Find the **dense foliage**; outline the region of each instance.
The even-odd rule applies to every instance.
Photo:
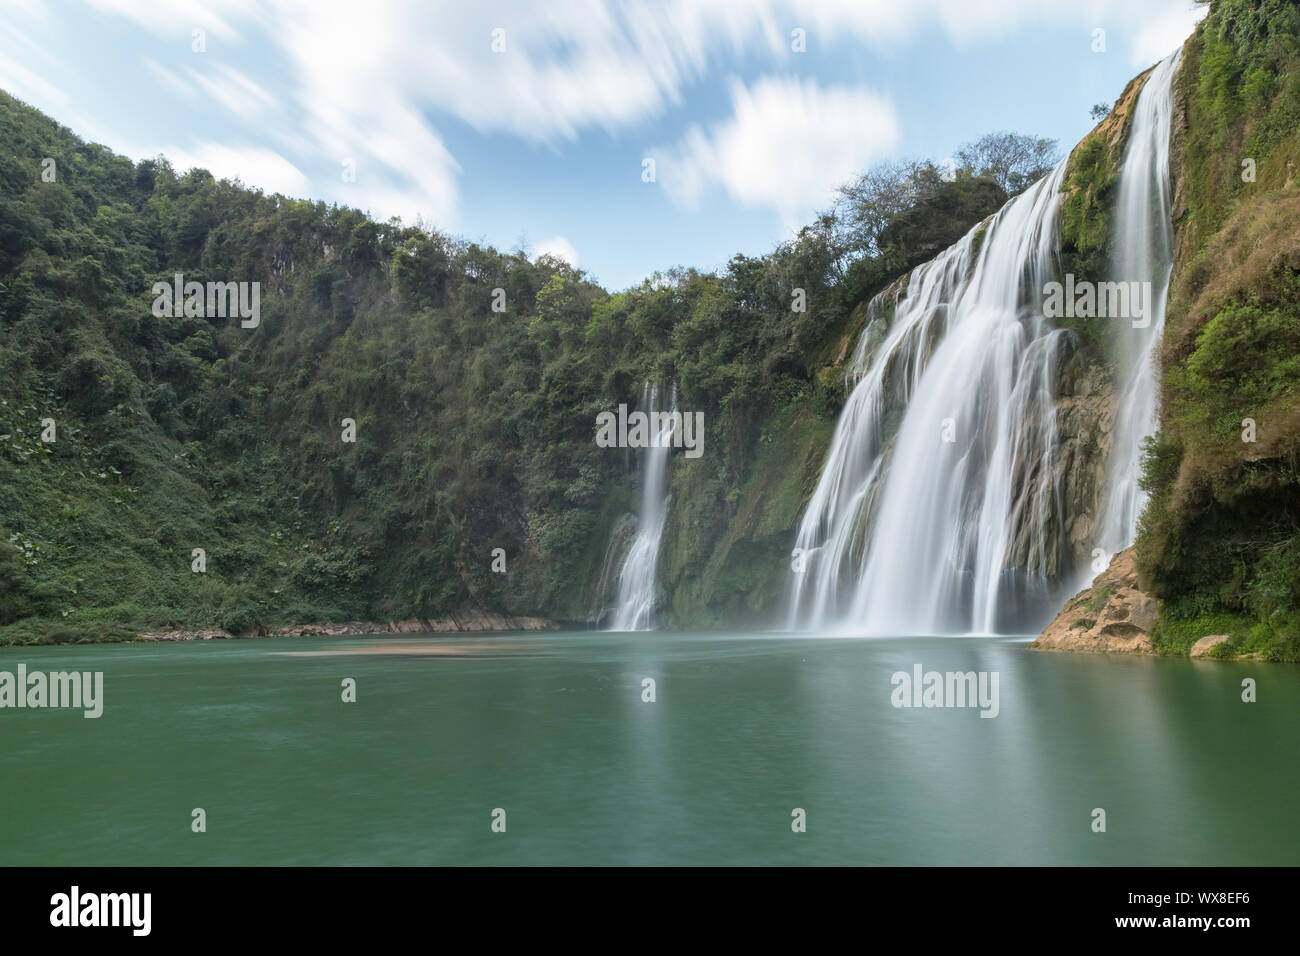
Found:
[[[913,160],[867,170],[816,223],[763,257],[737,256],[715,275],[682,268],[613,295],[561,261],[484,248],[422,226],[375,222],[359,211],[264,194],[195,169],[180,175],[161,159],[132,164],[0,92],[0,642],[127,638],[145,628],[216,626],[251,634],[291,622],[443,616],[472,608],[590,622],[604,612],[636,499],[636,457],[594,445],[595,415],[636,400],[645,381],[676,382],[681,408],[705,412],[705,456],[675,461],[660,572],[671,622],[684,626],[734,625],[773,611],[787,574],[793,527],[815,482],[844,389],[843,367],[869,296],[955,239],[1053,164],[1054,142],[997,133],[962,149],[949,167]],[[1300,659],[1300,190],[1300,7],[1282,0],[1218,0],[1185,50],[1174,135],[1178,251],[1163,353],[1162,432],[1149,446],[1138,560],[1143,580],[1165,603],[1156,640],[1171,652],[1210,632],[1234,635],[1220,652]],[[1062,216],[1062,268],[1088,278],[1106,275],[1110,210],[1135,83],[1070,157]],[[187,281],[261,283],[261,324],[244,329],[237,318],[154,315],[152,285],[182,272]],[[1109,361],[1095,323],[1075,330],[1089,362]],[[506,553],[507,573],[492,572],[495,548]],[[206,551],[206,572],[193,572],[194,548]],[[356,442],[343,441],[344,419],[355,421]]]
[[[635,458],[593,444],[596,413],[636,400],[644,380],[676,381],[682,407],[705,412],[707,455],[674,469],[684,506],[674,518],[665,573],[683,584],[671,599],[679,622],[704,622],[755,598],[743,540],[788,534],[801,500],[802,475],[784,486],[786,525],[736,530],[745,488],[771,489],[791,476],[787,442],[801,446],[813,475],[842,391],[842,375],[826,375],[853,329],[855,306],[898,271],[841,244],[836,231],[854,227],[855,211],[841,208],[763,258],[736,256],[719,275],[680,270],[611,296],[564,262],[483,248],[422,227],[373,221],[358,211],[264,194],[194,169],[180,176],[162,158],[137,164],[78,138],[28,106],[0,93],[0,529],[0,640],[77,640],[129,635],[143,628],[217,626],[241,633],[323,619],[437,617],[469,607],[582,621],[599,616],[610,596],[606,548],[635,505]],[[244,329],[236,318],[154,316],[152,286],[178,273],[187,281],[260,282],[261,324]],[[970,226],[991,209],[969,203],[959,224],[946,213],[909,223],[909,236]],[[506,554],[506,574],[491,569],[496,547]],[[191,570],[195,548],[205,549],[206,571]],[[343,441],[344,418],[356,421],[356,442]],[[795,288],[805,290],[806,312],[792,309]],[[45,420],[54,420],[55,441],[42,441]]]
[[[1162,433],[1149,449],[1146,482],[1152,498],[1139,535],[1139,571],[1165,604],[1161,638],[1175,652],[1207,633],[1229,633],[1234,640],[1220,647],[1220,654],[1257,653],[1275,659],[1300,659],[1300,349],[1300,201],[1296,165],[1300,150],[1300,6],[1283,0],[1217,0],[1185,51],[1178,89],[1183,112],[1175,140],[1177,259],[1164,342]]]

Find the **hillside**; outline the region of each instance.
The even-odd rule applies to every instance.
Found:
[[[1151,639],[1142,645],[1157,653],[1185,655],[1199,639],[1226,634],[1211,656],[1300,661],[1300,259],[1300,193],[1297,189],[1297,158],[1300,154],[1300,8],[1280,0],[1219,0],[1184,48],[1172,134],[1176,248],[1161,361],[1161,430],[1148,444],[1143,483],[1151,498],[1141,520],[1135,555],[1137,589],[1117,616],[1148,616],[1149,597],[1159,599],[1159,619],[1142,622]],[[1076,596],[1049,630],[1052,644],[1092,650],[1096,612],[1116,591],[1104,575],[1097,586]]]
[[[846,391],[845,368],[871,296],[956,239],[1033,180],[967,164],[951,182],[931,164],[911,163],[846,188],[846,202],[764,257],[736,256],[716,275],[683,268],[612,294],[563,261],[481,247],[420,223],[376,222],[360,211],[263,193],[198,170],[179,173],[162,157],[133,164],[0,92],[0,644],[126,639],[146,630],[216,628],[257,635],[291,624],[500,614],[590,625],[605,616],[638,501],[637,456],[592,442],[596,415],[636,401],[644,382],[676,382],[680,408],[704,412],[706,455],[674,458],[659,575],[667,624],[695,628],[771,623],[786,590],[794,528],[812,492]],[[1139,583],[1161,603],[1152,646],[1176,654],[1207,633],[1231,634],[1221,653],[1300,659],[1300,306],[1300,205],[1295,188],[1300,122],[1300,11],[1282,0],[1218,0],[1183,52],[1173,133],[1177,249],[1162,360],[1162,426],[1148,457],[1145,482],[1152,497],[1135,550]],[[1087,561],[1114,407],[1111,346],[1102,324],[1076,321],[1057,399],[1066,459],[1069,561]],[[1105,277],[1117,167],[1139,75],[1097,129],[1074,149],[1065,180],[1061,266],[1084,277]],[[259,283],[258,321],[156,308],[155,283]]]
[[[682,407],[705,412],[707,455],[677,469],[668,574],[674,622],[685,626],[715,623],[744,608],[769,611],[777,596],[784,544],[843,394],[843,375],[833,371],[865,297],[905,265],[904,240],[847,264],[830,216],[764,258],[735,257],[718,276],[685,269],[612,295],[561,261],[479,247],[420,225],[375,222],[359,211],[269,195],[194,169],[179,176],[163,158],[136,163],[80,138],[32,108],[0,95],[0,642],[115,640],[147,629],[219,627],[243,635],[303,622],[424,618],[491,612],[593,622],[605,612],[636,499],[636,458],[628,451],[598,449],[591,440],[596,415],[635,400],[644,381],[677,381]],[[946,184],[927,166],[935,193],[959,199],[911,216],[906,241],[932,243],[992,212],[1006,193],[969,172]],[[154,284],[179,275],[183,282],[259,283],[258,322],[155,308]],[[806,295],[806,311],[791,309],[796,287]],[[505,573],[491,569],[497,548],[504,550]]]

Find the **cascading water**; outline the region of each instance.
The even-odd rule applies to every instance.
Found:
[[[892,635],[1020,631],[1051,616],[1068,559],[1055,400],[1057,370],[1068,354],[1069,336],[1044,317],[1043,294],[1057,267],[1063,163],[939,256],[911,272],[904,291],[890,289],[874,298],[852,362],[850,380],[856,383],[836,426],[822,475],[796,535],[803,571],[794,575],[790,627]],[[1130,543],[1139,502],[1134,492],[1141,438],[1153,428],[1156,381],[1150,358],[1160,331],[1169,272],[1168,105],[1176,55],[1159,64],[1140,95],[1122,171],[1116,264],[1130,278],[1152,278],[1154,296],[1151,328],[1126,331],[1120,347],[1128,355],[1116,439],[1129,446],[1109,462],[1106,536]]]
[[[1058,194],[1064,162],[1051,175],[1006,205],[985,228],[977,227],[935,259],[912,272],[905,293],[891,302],[883,293],[869,307],[872,318],[860,341],[852,373],[858,380],[837,426],[822,478],[801,522],[797,545],[805,555],[805,571],[797,576],[793,606],[796,619],[817,630],[837,622],[868,633],[939,633],[993,630],[1008,544],[1027,528],[1039,566],[1055,543],[1037,539],[1057,504],[1051,459],[1056,443],[1050,376],[1062,334],[1047,325],[1037,292],[1052,274],[1057,243]],[[887,334],[873,347],[889,306],[894,312]]]
[[[637,531],[620,572],[616,610],[610,629],[616,631],[637,631],[653,629],[657,559],[669,504],[667,489],[668,461],[676,419],[670,417],[660,430],[652,432],[651,444],[644,452],[642,501]],[[654,415],[658,410],[659,386],[647,384],[643,392],[642,409],[651,413],[651,423],[656,421]],[[676,386],[670,392],[669,412],[676,412]]]
[[[1181,56],[1177,52],[1159,63],[1148,79],[1137,102],[1120,177],[1114,224],[1115,235],[1114,278],[1122,282],[1151,282],[1151,319],[1145,327],[1121,326],[1124,386],[1116,419],[1105,509],[1098,544],[1108,555],[1132,544],[1145,498],[1138,485],[1143,440],[1158,427],[1159,375],[1154,355],[1162,336],[1173,256],[1172,189],[1169,172],[1170,117],[1172,110],[1172,81]]]

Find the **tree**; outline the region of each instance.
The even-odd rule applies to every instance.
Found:
[[[1021,192],[1050,172],[1058,160],[1057,140],[997,131],[959,148],[948,176],[932,161],[911,159],[879,164],[841,188],[834,208],[826,215],[834,238],[835,266],[842,269],[844,261],[861,256],[880,257],[885,251],[884,232],[893,221],[923,206],[946,210],[945,214],[959,217],[948,225],[957,230],[955,238],[989,212],[986,204],[1000,195],[1002,201]],[[974,185],[972,180],[991,180],[999,189],[992,190]],[[927,230],[927,234],[938,240],[944,230]],[[930,247],[928,242],[915,245],[917,249]]]
[[[942,181],[940,169],[929,161],[904,160],[874,166],[854,181],[841,187],[833,215],[838,244],[844,252],[876,256],[881,250],[878,243],[881,233],[894,218],[934,192]]]
[[[979,139],[960,148],[956,155],[960,169],[974,176],[986,176],[993,179],[1010,195],[1016,195],[1050,172],[1059,159],[1056,140],[1006,132],[988,133]]]
[[[1109,115],[1111,107],[1105,103],[1097,103],[1090,108],[1090,115],[1093,120],[1098,121],[1105,119]]]

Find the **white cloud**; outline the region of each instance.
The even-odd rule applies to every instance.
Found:
[[[186,50],[190,49],[192,30],[201,28],[207,35],[226,40],[237,40],[239,35],[233,24],[236,19],[259,18],[259,4],[254,0],[82,0],[101,12],[125,17],[160,37],[173,39]]]
[[[546,255],[552,256],[566,262],[570,265],[576,267],[578,263],[578,253],[572,244],[562,236],[556,235],[541,241],[535,246],[534,261]]]
[[[7,90],[26,102],[45,110],[58,109],[68,102],[68,96],[61,90],[21,64],[0,53],[0,88]]]
[[[416,215],[446,231],[458,221],[458,177],[463,170],[434,128],[410,105],[392,101],[378,101],[365,112],[336,112],[337,103],[317,103],[305,127],[325,155],[337,158],[336,170],[346,158],[356,163],[356,182],[331,187],[331,199],[368,210],[384,219],[397,215],[410,222]]]
[[[707,131],[696,125],[678,144],[649,154],[663,157],[657,164],[657,180],[675,201],[693,207],[709,189],[721,186],[741,204],[777,209],[788,228],[806,219],[808,214],[829,204],[835,188],[895,148],[900,134],[893,104],[873,91],[860,87],[833,86],[823,89],[811,80],[776,76],[760,79],[751,90],[736,80],[732,85],[733,115]]]
[[[336,170],[345,159],[356,163],[356,182],[343,184],[336,175],[329,188],[328,198],[367,210],[382,218],[398,215],[410,222],[416,215],[443,230],[453,229],[458,221],[458,177],[463,170],[426,114],[426,97],[417,76],[422,62],[440,59],[435,47],[446,38],[437,28],[427,33],[423,48],[414,29],[392,5],[377,4],[362,17],[313,17],[316,6],[287,3],[280,8],[284,18],[272,30],[297,73],[294,108],[303,139]],[[394,57],[417,55],[418,59],[402,64],[416,72],[407,76],[395,70]]]
[[[1133,45],[1132,60],[1135,66],[1145,67],[1159,60],[1179,47],[1192,32],[1195,26],[1208,12],[1208,6],[1192,6],[1189,2],[1185,8],[1172,7],[1156,15],[1137,30]]]
[[[1152,62],[1190,29],[1189,0],[1084,0],[1070,4],[1041,0],[572,0],[555,4],[508,0],[473,5],[453,0],[375,0],[341,13],[315,0],[85,0],[99,15],[122,17],[152,35],[147,41],[193,58],[192,67],[145,62],[153,78],[184,96],[187,83],[245,121],[235,138],[271,146],[319,173],[320,198],[360,205],[377,214],[425,215],[444,230],[457,227],[460,166],[442,134],[448,122],[553,148],[592,129],[627,133],[684,105],[709,78],[741,66],[775,72],[816,65],[818,54],[835,46],[852,56],[925,55],[911,44],[924,30],[938,30],[962,46],[1041,26],[1076,29],[1085,45],[1094,26],[1106,28],[1112,48],[1130,49],[1142,66]],[[779,208],[785,217],[821,205],[828,185],[851,174],[889,145],[897,130],[883,103],[863,89],[797,89],[787,82],[736,94],[731,122],[687,132],[678,144],[675,196],[688,198],[719,184],[742,203]],[[33,69],[15,79],[12,65],[0,61],[0,78],[31,89],[45,73]],[[208,53],[189,54],[190,31],[199,26],[208,32]],[[790,30],[806,29],[809,53],[801,58],[790,50]],[[357,161],[357,183],[341,183],[337,165],[349,157]],[[39,105],[55,106],[59,91],[47,84],[33,95]],[[802,106],[823,110],[824,130],[796,115]],[[872,122],[856,131],[829,104]],[[492,53],[492,29],[505,29],[506,52]],[[764,132],[759,116],[778,119],[781,132]],[[241,48],[260,55],[237,61]]]
[[[813,41],[829,42],[849,36],[879,49],[889,49],[910,39],[930,25],[942,30],[952,42],[962,46],[1007,36],[1028,28],[1068,27],[1080,30],[1081,42],[1089,43],[1092,28],[1105,28],[1112,43],[1145,33],[1152,23],[1164,22],[1172,39],[1166,47],[1157,51],[1144,65],[1171,51],[1205,12],[1193,13],[1194,0],[1078,0],[1069,3],[1056,0],[831,0],[766,0],[766,5],[807,28]],[[1187,24],[1179,37],[1175,21]]]
[[[196,167],[206,169],[219,179],[239,179],[247,186],[259,188],[268,193],[279,192],[292,197],[306,196],[312,192],[310,180],[295,166],[281,155],[269,149],[258,147],[231,147],[220,143],[207,141],[198,143],[193,149],[170,147],[163,149],[134,151],[139,159],[163,153],[179,174]]]
[[[435,126],[436,116],[449,114],[480,132],[511,135],[530,143],[555,144],[591,128],[625,131],[683,104],[694,86],[733,58],[758,54],[777,66],[791,66],[790,30],[797,25],[808,30],[811,55],[833,44],[863,43],[873,51],[894,50],[928,27],[938,27],[956,42],[969,43],[1036,25],[1072,25],[1088,43],[1091,26],[1104,19],[1114,37],[1135,34],[1141,25],[1187,6],[1188,0],[1096,0],[1082,6],[1034,0],[757,0],[683,0],[615,3],[592,0],[543,5],[527,0],[500,0],[491,4],[377,2],[368,6],[364,17],[322,17],[311,0],[280,0],[269,17],[278,18],[270,32],[284,48],[298,82],[297,101],[306,118],[302,128],[328,149],[349,156],[382,137],[386,117],[401,120],[405,134],[386,137],[392,148],[368,151],[372,167],[412,182],[411,199],[421,198],[445,222],[460,170]],[[684,196],[703,187],[689,177],[711,178],[701,160],[713,156],[727,164],[721,181],[743,203],[778,206],[786,216],[821,204],[827,186],[861,168],[851,162],[879,155],[898,133],[891,116],[864,91],[839,93],[834,105],[871,122],[864,130],[845,130],[845,117],[824,110],[819,116],[832,120],[822,130],[792,114],[803,106],[826,106],[815,87],[801,99],[787,87],[785,102],[770,88],[770,102],[740,100],[734,128],[688,134],[688,155],[700,160],[682,172]],[[776,109],[789,139],[763,132],[753,121],[754,112]],[[492,30],[505,29],[505,52],[492,53]],[[770,151],[771,161],[763,164],[748,149]]]
[[[276,105],[276,100],[270,93],[239,71],[219,63],[211,73],[192,68],[187,70],[192,80],[210,97],[241,117],[249,117],[262,113]]]
[[[0,30],[10,37],[6,43],[16,42],[22,45],[35,54],[49,58],[43,52],[41,46],[30,38],[27,34],[18,29],[13,23],[6,20],[0,20]]]
[[[165,87],[169,89],[174,93],[186,98],[192,97],[195,92],[194,87],[180,75],[146,56],[142,61],[143,65],[149,73]]]

